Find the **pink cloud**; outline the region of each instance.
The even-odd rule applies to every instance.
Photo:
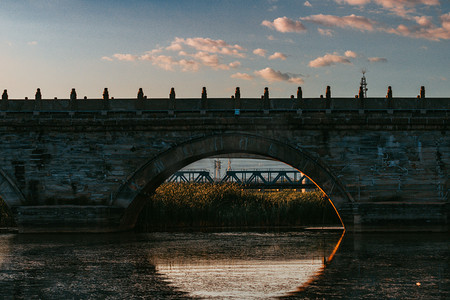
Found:
[[[356,58],[358,56],[356,52],[348,50],[345,52],[345,56],[351,58]]]
[[[245,49],[238,45],[231,45],[222,40],[215,40],[207,38],[175,38],[169,46],[165,48],[157,48],[139,55],[131,54],[123,54],[119,53],[115,54],[110,57],[104,56],[101,60],[114,61],[112,60],[127,61],[149,61],[154,65],[165,70],[174,71],[176,68],[186,72],[188,71],[193,72],[197,71],[202,67],[208,67],[217,70],[229,70],[240,66],[242,62],[234,61],[227,63],[223,63],[224,57],[229,56],[245,57]],[[175,55],[173,51],[179,51]],[[197,50],[192,53],[192,49]]]
[[[331,36],[329,37],[333,36],[333,31],[329,29],[326,29],[318,28],[319,35],[320,34],[324,36]]]
[[[256,48],[253,52],[253,54],[258,55],[264,57],[265,57],[265,56],[267,52],[266,50],[259,48],[257,50]]]
[[[134,61],[138,59],[138,56],[130,54],[121,54],[117,53],[119,54],[115,54],[112,56],[118,60],[123,61]]]
[[[255,78],[251,75],[245,73],[241,73],[239,72],[234,74],[233,74],[229,77],[233,78],[247,80],[251,80]]]
[[[375,22],[365,17],[352,14],[352,15],[341,17],[330,15],[319,14],[317,15],[313,15],[306,17],[302,18],[302,20],[318,24],[323,26],[332,27],[336,27],[357,29],[363,31],[373,31]]]
[[[418,25],[412,26],[408,26],[401,24],[394,28],[380,29],[389,33],[398,35],[403,36],[415,38],[420,38],[437,41],[442,40],[450,40],[450,13],[440,15],[441,26],[439,27],[433,24],[430,18],[426,17],[415,17],[414,19]]]
[[[262,25],[275,30],[283,33],[292,32],[297,32],[297,33],[301,32],[306,31],[306,29],[303,24],[299,21],[295,21],[285,16],[276,19],[272,22],[265,20],[260,24]]]
[[[277,59],[286,60],[287,56],[284,54],[279,52],[275,52],[275,53],[269,56],[268,58],[269,60],[273,60]]]
[[[189,38],[185,39],[176,37],[169,47],[165,48],[168,50],[177,51],[183,50],[185,45],[186,46],[193,48],[198,51],[202,51],[206,52],[223,54],[224,55],[240,57],[245,57],[245,54],[242,52],[246,49],[237,44],[233,45],[229,44],[222,40],[215,40],[208,38],[203,38],[199,37],[193,38]]]
[[[298,84],[302,84],[304,83],[303,79],[299,75],[288,73],[283,73],[279,71],[275,71],[274,69],[267,67],[267,68],[259,70],[254,72],[255,75],[261,77],[267,81],[270,82],[284,81]]]
[[[386,58],[378,57],[370,57],[369,56],[368,61],[374,63],[378,62],[385,63],[388,61]]]
[[[405,16],[410,13],[415,13],[415,7],[419,5],[434,6],[440,5],[440,0],[334,0],[340,4],[345,4],[363,6],[372,3],[376,4],[382,7],[383,9],[391,11],[400,16]]]
[[[336,54],[327,54],[325,55],[317,58],[309,62],[309,66],[315,68],[323,67],[328,66],[339,64],[352,64],[350,60],[344,56],[340,56]]]

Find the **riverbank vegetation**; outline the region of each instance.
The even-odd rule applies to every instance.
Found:
[[[297,191],[289,190],[274,192],[261,192],[242,189],[239,184],[171,183],[165,183],[157,189],[140,214],[136,228],[139,231],[147,231],[183,228],[214,227],[280,227],[336,225],[340,225],[338,217],[331,204],[321,191],[317,191],[301,193]]]

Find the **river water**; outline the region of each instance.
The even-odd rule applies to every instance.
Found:
[[[307,230],[287,232],[214,232],[95,234],[36,235],[16,234],[0,234],[0,299],[178,299],[182,298],[219,299],[272,299],[276,298],[311,299],[450,299],[450,236],[446,234],[344,234],[340,231]]]

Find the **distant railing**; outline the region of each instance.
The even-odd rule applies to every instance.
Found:
[[[209,171],[203,170],[199,171],[193,170],[182,170],[174,173],[167,181],[170,182],[181,182],[186,183],[190,182],[197,183],[226,183],[226,182],[239,184],[248,189],[313,189],[317,187],[311,180],[299,171],[291,170],[255,170],[251,171],[243,170],[227,170],[224,177],[214,180],[211,176]]]

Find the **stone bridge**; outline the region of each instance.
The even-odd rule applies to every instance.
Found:
[[[10,100],[5,97],[0,104],[0,196],[10,208],[21,232],[105,232],[131,229],[147,199],[161,183],[177,170],[193,162],[207,157],[234,153],[267,157],[287,163],[308,176],[330,198],[347,230],[363,231],[378,230],[449,230],[449,199],[450,137],[449,132],[450,98],[330,98],[307,99],[303,98],[269,99],[268,94],[259,99],[245,99],[238,97],[219,99],[206,98],[206,93],[201,99],[176,99],[174,94],[168,99],[148,99],[141,96],[136,99],[110,99],[107,95],[102,99],[59,99]]]

